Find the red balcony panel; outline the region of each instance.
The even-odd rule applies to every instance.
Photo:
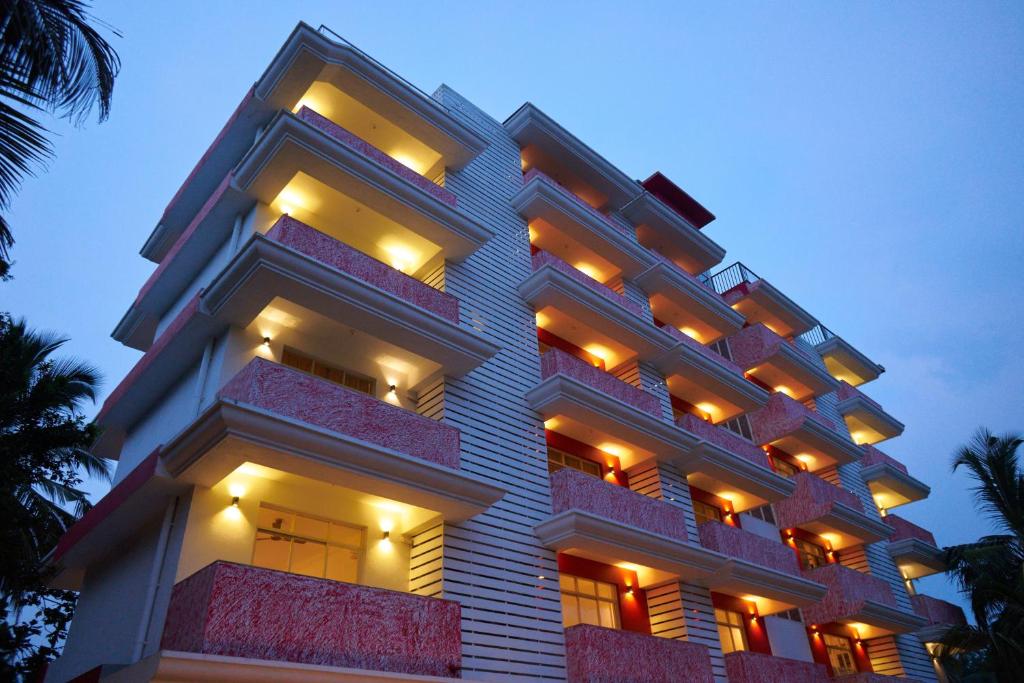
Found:
[[[314,126],[328,135],[392,171],[442,202],[452,207],[457,207],[457,199],[453,193],[431,181],[322,115],[303,105],[297,114],[298,118]]]
[[[276,363],[260,358],[254,358],[220,390],[218,397],[252,405],[285,417],[297,420],[455,469],[459,468],[460,434],[458,429],[384,402],[365,394]]]
[[[570,683],[673,683],[684,679],[691,683],[712,683],[714,679],[710,658],[706,646],[691,642],[664,638],[633,632],[581,624],[565,629],[567,678]]]
[[[841,503],[859,512],[863,512],[863,506],[859,498],[851,492],[834,485],[816,475],[805,472],[799,472],[793,478],[797,485],[792,495],[774,505],[777,522],[782,529],[798,526],[825,516],[831,511],[835,503]]]
[[[962,626],[967,624],[965,615],[961,607],[946,601],[924,594],[918,594],[910,596],[914,612],[918,615],[927,619],[929,625],[948,626]]]
[[[752,443],[728,430],[701,419],[689,413],[684,413],[676,421],[677,425],[708,442],[765,468],[770,470],[771,466],[766,455],[763,450]]]
[[[749,651],[738,651],[727,654],[724,658],[727,676],[729,683],[827,683],[830,679],[825,665],[813,662],[802,661]]]
[[[541,361],[542,378],[546,379],[557,374],[562,374],[656,417],[661,417],[662,412],[660,403],[656,397],[578,358],[558,349],[553,348],[543,354]]]
[[[814,363],[815,359],[808,350],[797,344],[788,341],[768,328],[762,323],[756,323],[742,330],[731,337],[729,341],[729,347],[736,362],[744,367],[749,368],[760,364],[774,356],[782,345],[786,345],[799,353],[809,362]]]
[[[677,340],[718,364],[737,374],[742,375],[743,371],[737,364],[679,330],[671,325],[664,325],[660,328]]]
[[[458,678],[461,665],[461,610],[456,602],[217,561],[173,586],[161,646],[165,650],[432,676]]]
[[[803,572],[804,576],[813,581],[826,585],[828,589],[826,595],[819,603],[803,608],[804,621],[809,624],[821,624],[839,621],[861,612],[865,600],[896,608],[896,601],[889,586],[884,580],[838,564],[828,564],[821,567]]]
[[[591,277],[550,253],[541,251],[532,256],[532,269],[537,272],[542,266],[548,265],[576,280],[599,294],[623,307],[638,316],[643,316],[643,311],[640,305],[628,299]]]
[[[892,466],[905,474],[909,474],[907,467],[899,461],[870,445],[863,445],[862,447],[864,454],[861,460],[862,467],[866,468],[873,465],[882,464],[888,464]]]
[[[661,501],[569,468],[565,468],[552,473],[550,478],[553,514],[558,514],[567,510],[574,509],[682,541],[687,541],[685,514],[681,509]]]
[[[894,529],[894,534],[890,537],[890,541],[897,541],[912,538],[920,540],[938,548],[934,535],[929,531],[897,515],[890,514],[882,519],[887,524]]]
[[[851,385],[844,380],[840,380],[838,388],[836,392],[838,401],[844,401],[849,399],[858,397],[877,408],[879,411],[885,411],[879,403],[872,399],[855,387]]]
[[[457,324],[459,320],[459,299],[426,284],[285,214],[281,217],[267,233],[267,237],[317,260],[354,276],[374,286]]]
[[[900,676],[891,676],[870,672],[861,672],[845,676],[837,677],[834,680],[840,683],[919,683],[918,679],[912,679]]]
[[[574,193],[556,181],[546,174],[536,168],[532,168],[524,174],[523,179],[524,185],[528,183],[535,178],[542,180],[547,183],[584,208],[590,213],[620,232],[628,234],[630,231],[625,227],[612,220],[607,216],[596,209]]]
[[[754,440],[758,443],[769,443],[795,431],[802,426],[805,420],[812,420],[834,431],[835,427],[833,422],[805,405],[781,393],[774,393],[764,408],[752,414],[751,419]]]
[[[701,543],[705,548],[719,552],[731,557],[747,561],[760,566],[796,576],[800,576],[800,569],[794,552],[786,545],[720,522],[711,521],[701,524],[698,528]]]

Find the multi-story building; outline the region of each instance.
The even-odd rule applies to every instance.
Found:
[[[49,680],[332,681],[552,680],[587,681],[881,681],[890,677],[937,678],[926,644],[939,627],[964,619],[957,607],[915,592],[913,580],[944,569],[932,534],[888,511],[926,496],[928,488],[875,446],[904,427],[860,390],[884,370],[744,264],[722,267],[725,250],[701,231],[715,216],[660,173],[637,183],[530,103],[499,123],[444,85],[430,97],[330,32],[299,24],[173,198],[141,253],[158,264],[112,335],[145,354],[102,406],[97,453],[119,460],[113,488],[55,549],[56,585],[82,591],[64,654],[49,670]]]

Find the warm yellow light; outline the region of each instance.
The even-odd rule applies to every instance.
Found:
[[[393,519],[389,518],[383,518],[379,521],[380,531],[389,533],[394,530],[394,523]]]
[[[286,186],[277,196],[274,202],[278,211],[283,214],[292,214],[298,209],[303,208],[306,202],[300,194]]]
[[[799,454],[794,456],[797,460],[804,464],[809,466],[815,462],[814,456],[806,454]]]
[[[530,244],[534,243],[536,239],[538,234],[536,230],[532,225],[528,225],[528,233]]]
[[[787,386],[783,385],[774,386],[774,390],[777,392],[782,393],[792,398],[795,398],[794,394],[791,388]]]
[[[776,334],[781,335],[776,328],[772,325],[766,322],[762,324],[764,324],[766,328],[767,328],[771,331]]]
[[[858,445],[862,445],[870,442],[872,436],[867,432],[859,430],[858,431],[854,431],[851,435],[852,440]]]
[[[419,165],[415,159],[407,154],[399,151],[389,151],[389,156],[393,159],[411,170],[416,170]]]
[[[402,243],[398,242],[393,239],[385,239],[381,240],[380,247],[385,253],[391,266],[399,271],[406,272],[420,262],[420,258],[419,252]]]
[[[726,491],[724,492],[720,492],[716,494],[718,497],[723,499],[730,503],[733,503],[736,497],[736,494],[730,491]]]
[[[550,318],[544,313],[538,311],[535,315],[535,319],[537,327],[545,328],[550,324]]]
[[[545,429],[549,430],[553,430],[557,428],[560,423],[558,417],[553,417],[544,421],[544,425]]]
[[[586,352],[599,358],[607,365],[609,360],[615,353],[610,349],[600,344],[589,344],[583,347]]]
[[[617,457],[621,459],[631,454],[631,450],[613,442],[605,442],[598,445],[597,448],[609,454]]]
[[[699,342],[703,343],[702,335],[695,329],[690,327],[685,326],[677,329],[688,336]]]
[[[709,402],[700,402],[695,405],[696,408],[705,413],[711,416],[712,420],[717,420],[721,414],[721,409],[717,406]]]
[[[583,262],[576,262],[574,267],[586,275],[596,280],[600,280],[600,274],[598,270],[590,264]]]
[[[242,483],[238,482],[233,482],[228,485],[228,492],[230,496],[235,497],[241,497],[245,495],[246,491],[246,487]]]
[[[833,549],[835,546],[840,544],[842,540],[839,535],[831,532],[826,532],[818,535],[827,542]]]
[[[645,568],[641,566],[636,564],[626,562],[619,562],[614,565],[615,567],[629,571],[637,572]]]

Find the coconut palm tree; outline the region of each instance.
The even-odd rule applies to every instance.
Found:
[[[952,465],[953,472],[963,467],[974,482],[972,489],[977,507],[999,533],[982,537],[974,543],[950,547],[945,550],[948,572],[969,600],[976,625],[952,628],[942,637],[939,653],[951,676],[964,681],[982,680],[1017,681],[1024,670],[1024,476],[1019,459],[1022,438],[1013,434],[997,436],[983,429],[976,434],[973,440],[955,453]]]
[[[46,137],[47,129],[34,117],[41,112],[49,112],[80,125],[97,106],[100,122],[109,115],[114,81],[120,66],[118,55],[90,23],[87,4],[81,0],[4,0],[0,5],[0,212],[6,211],[22,179],[37,165],[52,156],[52,148]],[[9,268],[9,251],[14,242],[10,227],[0,213],[0,277],[7,276]]]

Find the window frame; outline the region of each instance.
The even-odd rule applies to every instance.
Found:
[[[833,676],[843,676],[857,673],[858,671],[851,641],[848,637],[831,634],[823,634],[823,640],[830,665],[833,670]],[[848,657],[849,661],[849,668],[840,670],[837,666],[833,657],[834,653],[839,653]],[[834,641],[841,641],[838,643],[829,643],[830,638]]]
[[[377,380],[365,374],[340,366],[320,360],[316,357],[298,350],[293,347],[286,345],[282,347],[281,361],[282,365],[332,383],[373,397],[377,397]],[[288,355],[309,363],[311,369],[307,370],[289,362]],[[342,373],[342,381],[338,381],[326,375],[317,373],[317,368],[322,368],[328,372]],[[369,390],[364,390],[349,383],[349,378],[358,381],[369,384]]]
[[[328,548],[337,548],[355,553],[357,557],[356,562],[356,577],[351,583],[360,584],[363,579],[366,556],[367,527],[353,523],[300,512],[270,503],[260,502],[257,509],[270,511],[305,519],[348,528],[359,532],[361,542],[356,546],[329,540],[330,526],[328,526],[328,536],[322,539],[292,531],[269,528],[260,525],[258,512],[254,529],[253,544],[250,560],[250,566],[285,572],[299,576],[313,576],[309,574],[303,574],[292,570],[294,545],[296,540],[306,543],[318,544],[325,546],[323,572],[314,578],[342,582],[338,579],[331,579],[327,577]],[[261,533],[281,536],[289,540],[288,559],[288,569],[282,570],[256,564],[257,541]]]
[[[561,469],[566,468],[573,469],[596,478],[601,479],[603,475],[602,466],[598,463],[551,446],[547,446],[547,452],[548,472],[551,474]],[[565,461],[568,459],[596,468],[596,473],[583,469]],[[553,453],[561,458],[561,462],[552,458]]]
[[[826,549],[818,544],[799,538],[793,537],[794,545],[798,558],[801,569],[807,570],[825,566],[828,562]],[[812,566],[807,562],[807,558],[812,556],[821,562]],[[820,554],[808,550],[804,546],[813,548],[820,552]]]
[[[582,620],[579,605],[579,598],[593,599],[599,606],[603,603],[611,605],[614,625],[607,625],[600,623],[602,611],[597,608],[598,623],[593,625],[608,628],[622,630],[622,625],[619,601],[619,592],[616,584],[565,573],[561,573],[559,577],[559,593],[564,627],[567,628],[573,625],[590,623]],[[567,595],[576,598],[576,619],[572,624],[568,624],[567,615],[567,608],[565,599]],[[579,591],[579,583],[581,579],[595,584],[594,593],[587,593]],[[610,587],[613,598],[609,599],[600,596],[600,589],[601,585]],[[573,579],[574,590],[566,590],[563,584],[563,579]]]
[[[723,511],[718,507],[710,503],[696,499],[692,499],[693,510],[696,523],[699,526],[704,523],[712,521],[723,522]],[[711,517],[704,513],[709,510],[713,510],[715,514]]]
[[[720,643],[723,655],[739,651],[749,651],[749,643],[746,630],[745,614],[724,608],[714,607],[715,623],[718,631]],[[723,631],[730,633],[728,651]],[[736,647],[736,637],[739,633],[740,647]]]

